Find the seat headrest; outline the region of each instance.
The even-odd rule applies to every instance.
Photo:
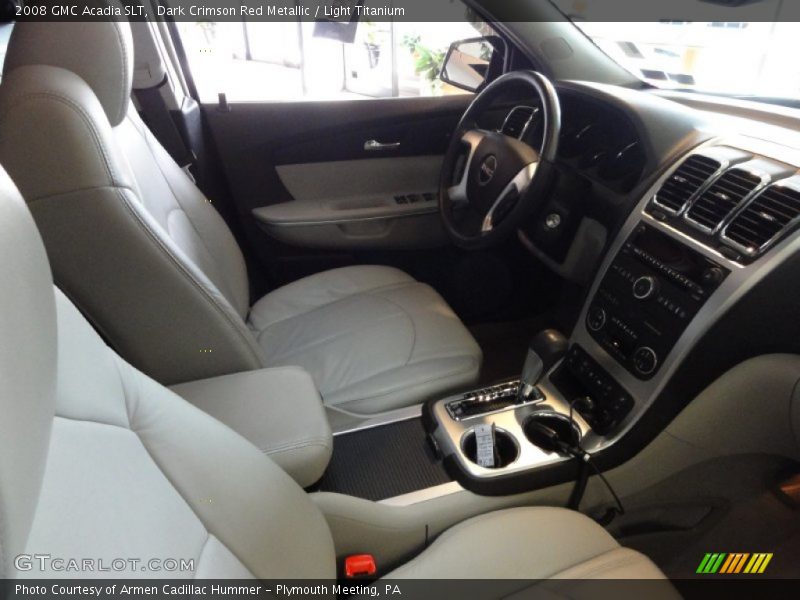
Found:
[[[31,65],[48,65],[66,69],[81,77],[90,87],[100,102],[112,126],[118,125],[125,118],[131,93],[134,63],[133,48],[130,24],[126,21],[95,22],[20,22],[15,25],[8,45],[4,68],[4,74],[20,67]]]
[[[29,210],[5,171],[0,166],[0,578],[9,577],[13,571],[12,558],[24,550],[38,500],[48,449],[55,408],[57,338],[54,289],[44,247]]]

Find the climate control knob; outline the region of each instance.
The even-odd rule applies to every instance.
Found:
[[[658,364],[658,357],[656,353],[652,348],[645,346],[637,348],[632,357],[633,366],[640,375],[648,375],[654,372]]]
[[[586,317],[587,327],[594,332],[601,330],[605,326],[607,317],[605,310],[597,306],[591,306]]]
[[[633,282],[632,291],[634,297],[639,300],[645,300],[650,298],[657,292],[658,286],[658,280],[652,276],[641,276]]]

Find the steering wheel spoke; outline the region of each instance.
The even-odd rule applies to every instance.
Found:
[[[468,194],[467,189],[468,177],[477,148],[486,135],[485,131],[478,129],[468,129],[461,134],[460,141],[461,145],[469,147],[464,160],[463,167],[459,167],[461,174],[459,181],[447,189],[448,196],[453,203],[458,204],[466,204],[468,201]]]
[[[494,228],[513,208],[516,202],[524,195],[534,178],[538,167],[539,162],[532,162],[521,169],[518,173],[501,192],[484,217],[481,227],[481,234],[485,235],[491,232]]]

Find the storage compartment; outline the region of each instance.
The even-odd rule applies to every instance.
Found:
[[[431,449],[420,419],[415,418],[376,427],[341,434],[334,437],[332,458],[327,470],[315,490],[339,493],[375,501],[393,497],[446,483],[451,480]]]

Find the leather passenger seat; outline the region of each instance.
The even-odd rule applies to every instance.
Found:
[[[0,406],[0,578],[35,577],[109,577],[109,572],[56,571],[57,564],[31,561],[30,570],[19,570],[14,557],[41,553],[66,560],[101,559],[109,566],[116,557],[193,559],[183,572],[127,566],[111,573],[114,577],[281,578],[335,578],[336,572],[333,541],[324,516],[305,492],[254,445],[126,363],[109,349],[64,295],[54,289],[42,241],[23,201],[4,171],[0,168],[0,281]],[[621,548],[603,529],[582,514],[554,508],[522,508],[487,514],[451,528],[418,557],[388,577],[613,578],[660,578],[660,572],[645,556]]]
[[[126,22],[62,23],[21,22],[15,26],[8,46],[0,94],[0,160],[22,191],[42,234],[58,284],[127,360],[162,383],[172,384],[271,366],[300,365],[312,375],[326,405],[358,413],[373,413],[414,404],[475,383],[482,359],[480,348],[446,302],[430,287],[393,268],[373,266],[349,267],[314,275],[273,291],[250,307],[247,272],[241,252],[222,218],[144,125],[130,101],[134,61],[130,25]]]

